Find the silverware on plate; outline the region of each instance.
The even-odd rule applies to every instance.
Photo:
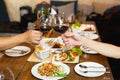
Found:
[[[103,67],[95,66],[91,66],[81,65],[80,63],[79,67],[84,68],[104,68],[109,69],[109,67]]]
[[[28,52],[28,50],[24,50],[16,49],[9,49],[13,51],[11,51],[8,51],[11,53],[17,53],[15,52],[14,51],[18,51],[19,54],[23,54],[27,52]],[[7,52],[7,53],[8,53],[8,52]]]
[[[110,71],[105,71],[107,72],[103,71],[90,71],[86,70],[82,71],[84,70],[78,70],[81,72],[86,73],[90,72],[95,73],[102,73],[100,72],[110,73]]]
[[[97,73],[95,72],[101,72],[110,73],[110,71],[106,71],[106,72],[103,70],[99,71],[101,70],[87,70],[87,68],[97,68],[98,69],[103,68],[104,70],[104,68],[108,69],[108,67],[104,67],[92,66],[80,65],[82,64],[79,65],[80,68],[84,68],[84,70],[79,69],[79,71],[83,72],[84,73],[93,72]]]

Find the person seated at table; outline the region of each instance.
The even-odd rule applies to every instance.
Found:
[[[92,40],[88,38],[83,36],[79,36],[79,34],[71,32],[67,32],[63,34],[62,37],[62,38],[64,42],[68,47],[73,46],[85,46],[91,49],[96,51],[101,54],[105,56],[114,58],[119,59],[120,59],[120,52],[119,54],[120,50],[120,47],[107,43],[104,43]]]
[[[6,37],[0,37],[0,50],[4,50],[15,46],[21,43],[28,42],[26,43],[35,44],[39,44],[39,42],[42,36],[42,33],[39,31],[33,30],[29,30],[23,33],[19,34],[18,34],[14,36]]]

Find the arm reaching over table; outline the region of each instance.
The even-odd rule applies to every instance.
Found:
[[[25,32],[14,36],[8,37],[0,37],[0,50],[4,50],[15,46],[21,43],[28,42],[26,43],[35,44],[39,44],[39,42],[42,36],[42,33],[39,31],[33,30],[29,30]]]
[[[62,35],[62,36],[64,43],[68,46],[85,46],[96,51],[101,54],[105,56],[114,58],[119,59],[120,59],[120,47],[110,44],[106,43],[104,43],[92,40],[82,36],[79,36],[78,34],[70,32],[66,32],[66,33]]]

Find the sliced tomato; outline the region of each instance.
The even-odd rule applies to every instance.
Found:
[[[72,52],[72,55],[76,57],[77,55],[78,57],[78,53],[76,52]]]

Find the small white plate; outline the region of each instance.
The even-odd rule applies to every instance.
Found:
[[[14,47],[10,49],[5,50],[5,54],[8,56],[13,57],[18,57],[26,55],[29,53],[30,53],[31,49],[29,47],[25,46],[18,46]],[[20,54],[21,50],[26,51],[25,53],[21,53]]]
[[[106,68],[102,65],[98,63],[94,62],[84,62],[77,64],[74,68],[75,72],[80,75],[86,77],[97,77],[102,75],[106,72]],[[84,65],[88,67],[89,68],[82,68],[78,65]],[[85,73],[84,71],[89,71]]]
[[[97,54],[99,53],[95,51],[88,48],[87,50],[82,46],[79,48],[84,52],[90,54]]]
[[[51,77],[43,76],[38,73],[38,67],[46,62],[42,62],[44,63],[39,63],[33,66],[31,70],[32,75],[39,79],[46,80],[58,80],[63,78],[65,77]],[[68,75],[70,73],[70,69],[69,66],[63,63],[57,62],[52,63],[59,66],[60,65],[64,68],[64,72]]]

